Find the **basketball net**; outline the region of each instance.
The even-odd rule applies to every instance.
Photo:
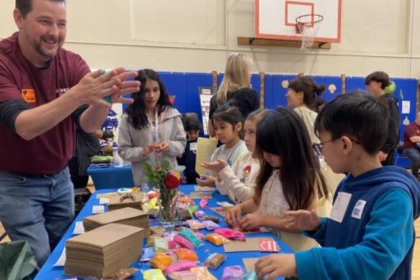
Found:
[[[306,52],[310,50],[313,45],[315,38],[316,35],[321,25],[324,18],[322,15],[314,14],[306,14],[308,15],[303,15],[296,18],[296,31],[297,33],[302,35],[302,41],[301,50]]]

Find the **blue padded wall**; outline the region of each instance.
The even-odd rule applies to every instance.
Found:
[[[337,96],[340,94],[342,94],[342,85],[343,87],[342,79],[341,77],[327,76],[326,75],[325,80],[326,89],[323,95],[323,97],[327,102],[332,100]]]
[[[289,82],[298,76],[296,75],[271,75],[272,89],[271,96],[272,94],[271,100],[271,104],[266,104],[266,108],[270,109],[274,109],[278,107],[279,106],[287,106],[287,102],[286,95],[288,88],[284,88],[282,84],[283,83]],[[266,91],[266,97],[270,93]]]

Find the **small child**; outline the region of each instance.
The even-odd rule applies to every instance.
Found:
[[[261,227],[267,227],[283,241],[295,251],[302,251],[317,246],[316,242],[302,235],[298,228],[286,228],[285,225],[287,221],[284,217],[284,212],[289,210],[308,209],[316,209],[318,198],[328,197],[328,191],[316,157],[311,145],[309,134],[301,118],[293,110],[285,108],[278,108],[277,111],[271,111],[258,125],[256,144],[258,157],[260,161],[260,169],[257,179],[254,197],[232,208],[226,215],[226,222],[234,227],[238,221],[242,230],[250,230]],[[245,217],[241,218],[241,213],[248,213]]]
[[[198,118],[197,114],[193,113],[186,113],[188,114],[183,114],[182,119],[185,131],[187,135],[187,144],[185,148],[185,151],[178,160],[178,164],[186,167],[184,174],[186,178],[186,184],[195,184],[198,177],[199,179],[199,174],[195,171],[196,159],[197,141],[199,134],[202,129],[202,126]]]
[[[222,181],[216,180],[216,186],[219,192],[223,195],[228,195],[231,200],[236,203],[241,203],[253,197],[255,187],[256,179],[260,169],[260,165],[257,157],[255,148],[256,144],[256,133],[258,124],[271,111],[263,109],[252,112],[245,121],[245,144],[248,150],[239,156],[232,168],[228,165],[226,161],[219,159],[213,162],[208,162],[201,164],[205,168],[214,171]]]
[[[228,104],[218,108],[214,114],[212,119],[213,127],[218,138],[223,145],[216,149],[212,155],[210,161],[215,161],[219,159],[226,161],[229,166],[233,166],[240,154],[247,150],[244,141],[241,139],[244,119],[242,113],[237,107],[231,106]],[[216,178],[206,174],[199,179],[197,179],[197,183],[201,186],[212,186],[215,184]]]
[[[315,128],[320,139],[325,160],[335,173],[350,173],[340,184],[334,197],[334,206],[330,218],[319,218],[314,210],[306,210],[290,211],[286,213],[289,222],[287,226],[301,229],[305,235],[318,241],[323,248],[317,248],[294,254],[274,254],[260,259],[256,264],[256,269],[259,279],[274,279],[278,277],[298,274],[299,279],[372,279],[378,280],[393,279],[411,279],[411,271],[415,234],[413,222],[419,216],[420,200],[420,185],[416,178],[402,168],[392,166],[382,167],[378,154],[386,138],[389,112],[384,104],[371,96],[361,93],[353,93],[342,95],[327,103],[316,119]]]

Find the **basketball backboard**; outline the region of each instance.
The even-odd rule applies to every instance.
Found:
[[[301,40],[301,35],[297,32],[296,25],[296,18],[303,15],[312,14],[322,15],[324,19],[319,29],[315,39],[316,42],[322,42],[339,43],[341,38],[341,14],[342,0],[289,0],[256,0],[255,15],[256,33],[255,37],[269,39],[294,40],[292,41]]]

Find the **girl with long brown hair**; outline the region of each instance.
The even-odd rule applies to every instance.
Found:
[[[286,228],[285,223],[284,212],[290,210],[306,209],[311,210],[317,208],[317,201],[319,197],[328,197],[328,191],[319,167],[319,163],[312,148],[308,132],[302,120],[293,110],[279,107],[276,111],[272,111],[266,118],[259,123],[257,134],[257,150],[260,163],[260,170],[256,183],[255,193],[252,199],[247,200],[231,209],[226,216],[226,222],[232,225],[238,222],[243,230],[248,230],[260,227],[267,227],[295,251],[302,251],[317,245],[314,241],[303,236],[297,228]],[[245,217],[241,218],[241,213],[248,213]]]

